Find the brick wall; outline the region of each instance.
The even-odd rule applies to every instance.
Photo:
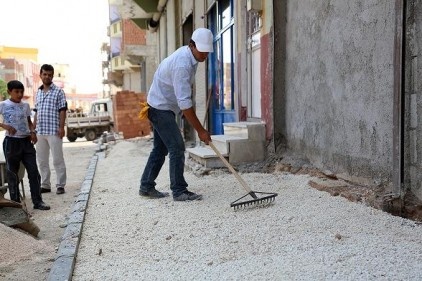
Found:
[[[146,101],[146,93],[137,93],[130,91],[119,91],[116,95],[112,96],[113,103],[114,119],[114,126],[116,132],[122,132],[125,139],[149,135],[151,131],[150,123],[149,120],[140,120],[138,116],[141,109],[140,103]]]
[[[145,31],[139,28],[133,21],[128,19],[124,19],[123,22],[123,31],[124,31],[122,35],[122,45],[146,45],[146,35]]]

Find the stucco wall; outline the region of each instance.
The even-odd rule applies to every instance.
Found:
[[[203,62],[198,64],[197,71],[195,77],[194,95],[196,113],[200,122],[204,123],[204,121],[207,109],[207,99],[208,95],[207,84],[207,73],[206,68],[207,62]],[[206,27],[203,15],[205,11],[204,1],[198,1],[192,4],[193,8],[194,24],[194,30],[200,27]],[[192,136],[198,141],[197,133],[195,131]],[[201,125],[207,125],[203,124]]]
[[[123,89],[126,90],[130,90],[136,92],[140,92],[141,90],[141,73],[139,72],[126,71],[123,78]]]
[[[406,81],[406,114],[405,151],[405,179],[406,187],[410,186],[414,194],[422,200],[422,175],[421,171],[422,165],[422,144],[421,140],[422,132],[422,82],[421,78],[422,63],[421,59],[422,53],[422,5],[421,1],[408,1],[407,20],[406,57],[405,61]]]
[[[376,0],[348,1],[338,0],[291,0],[287,1],[274,1],[275,13],[284,12],[284,15],[275,15],[275,56],[274,99],[277,104],[275,110],[275,138],[287,145],[289,149],[306,156],[316,165],[337,172],[347,172],[352,175],[365,176],[387,180],[391,177],[392,155],[393,70],[394,16],[394,1]],[[280,79],[276,78],[280,73],[285,75]]]

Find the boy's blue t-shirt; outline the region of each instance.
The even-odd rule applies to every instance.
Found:
[[[0,102],[0,113],[3,117],[3,123],[10,126],[14,127],[17,131],[14,135],[9,135],[8,131],[6,131],[6,136],[22,138],[29,136],[30,132],[27,117],[31,115],[31,112],[29,104],[22,102],[18,103],[12,102],[10,99]]]

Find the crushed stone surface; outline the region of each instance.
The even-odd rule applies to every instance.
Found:
[[[236,178],[226,170],[213,170],[208,175],[196,176],[190,171],[184,172],[190,191],[203,194],[204,200],[189,202],[174,202],[171,196],[163,199],[144,199],[138,195],[140,177],[151,149],[151,141],[140,140],[136,142],[122,141],[113,146],[106,157],[98,162],[84,224],[72,280],[247,280],[422,280],[422,226],[413,221],[391,215],[379,210],[313,189],[307,183],[313,178],[308,175],[295,175],[285,172],[265,173],[239,173],[253,191],[279,193],[275,200],[270,206],[234,211],[229,204],[247,193]],[[157,190],[170,192],[167,160],[157,180]]]

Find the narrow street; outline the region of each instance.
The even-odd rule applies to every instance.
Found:
[[[30,197],[29,185],[26,175],[24,179],[24,184],[26,196],[25,203],[32,218],[35,224],[41,229],[37,239],[27,234],[0,224],[0,280],[14,280],[18,281],[29,280],[46,280],[50,270],[56,257],[57,250],[63,235],[72,206],[80,190],[81,184],[85,176],[87,166],[95,151],[96,145],[83,139],[79,139],[73,143],[69,143],[66,138],[64,141],[64,153],[67,169],[67,174],[68,178],[66,188],[66,193],[62,195],[56,195],[54,190],[50,193],[43,194],[44,201],[51,206],[51,210],[47,211],[34,210],[32,204]],[[51,183],[55,183],[55,173],[52,163],[50,163],[52,171]],[[0,141],[2,145],[4,137],[4,131],[0,131]],[[8,193],[4,196],[8,199]]]
[[[197,177],[190,170],[184,173],[191,190],[204,195],[204,200],[192,202],[174,202],[170,197],[158,200],[142,199],[138,194],[139,178],[151,148],[151,141],[145,138],[119,142],[110,145],[106,158],[99,159],[95,174],[76,257],[72,280],[299,280],[418,280],[422,279],[421,225],[413,221],[401,218],[312,188],[308,184],[312,177],[308,175],[295,175],[285,172],[240,174],[254,191],[275,192],[279,194],[274,203],[267,207],[234,211],[229,204],[246,193],[234,176],[224,169],[214,169],[208,175]],[[64,197],[51,193],[43,197],[52,206],[52,210],[45,212],[30,210],[34,220],[41,229],[38,240],[16,230],[0,227],[2,245],[0,258],[0,276],[2,280],[47,280],[66,226],[73,202],[77,196],[89,162],[95,151],[95,144],[81,140],[74,143],[64,143],[69,175],[69,182]],[[157,189],[169,192],[168,167],[166,162],[157,181]]]

